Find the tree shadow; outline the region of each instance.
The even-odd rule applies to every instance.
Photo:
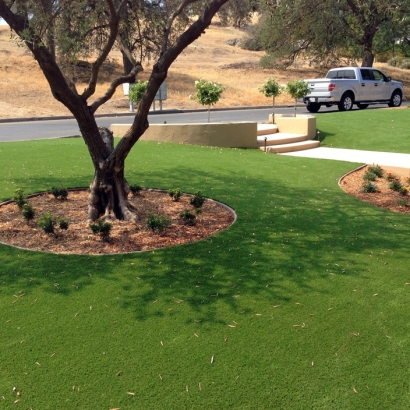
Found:
[[[162,143],[146,162],[143,174],[139,168],[138,154],[132,158],[127,177],[143,180],[145,186],[164,188],[179,186],[183,191],[192,193],[199,188],[206,195],[229,205],[237,212],[238,220],[228,229],[201,242],[143,253],[99,256],[77,256],[55,255],[24,251],[5,246],[0,246],[2,292],[14,293],[18,287],[43,287],[44,291],[67,297],[94,285],[96,280],[105,280],[109,288],[118,293],[118,306],[133,313],[138,320],[148,320],[151,316],[177,315],[179,310],[189,308],[192,313],[189,320],[226,323],[227,319],[217,316],[221,303],[234,313],[245,313],[251,311],[251,300],[262,298],[275,305],[290,300],[296,291],[326,293],[326,288],[318,284],[317,279],[325,280],[333,275],[371,278],[365,256],[372,252],[408,247],[410,227],[402,221],[404,217],[363,204],[338,188],[336,176],[345,172],[353,165],[326,161],[265,155],[258,152],[191,147],[187,146],[172,147]],[[246,173],[238,172],[235,166],[240,161],[248,166]],[[176,161],[175,154],[163,155],[169,150],[178,150],[181,158]],[[40,177],[33,185],[51,182]],[[161,170],[154,167],[161,158]]]

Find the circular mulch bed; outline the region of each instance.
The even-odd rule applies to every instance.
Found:
[[[395,174],[383,170],[384,173],[382,177],[377,178],[375,181],[370,181],[377,187],[377,192],[369,193],[363,192],[363,187],[366,182],[363,178],[365,174],[369,170],[369,166],[366,165],[355,170],[343,176],[339,182],[339,184],[344,191],[360,200],[371,204],[377,207],[383,208],[392,211],[406,214],[410,213],[410,196],[406,193],[406,189],[410,189],[410,179],[401,175]],[[389,184],[393,180],[399,181],[405,189],[403,193],[397,192],[389,188]]]
[[[144,190],[138,195],[129,197],[130,202],[138,209],[141,219],[138,223],[113,220],[109,243],[102,241],[99,236],[93,234],[87,221],[88,205],[88,192],[84,190],[70,191],[67,200],[55,199],[53,195],[46,193],[29,197],[28,201],[35,210],[35,220],[29,223],[25,221],[20,210],[14,202],[7,202],[0,205],[0,242],[9,245],[25,249],[56,253],[73,254],[105,254],[124,253],[150,250],[198,241],[227,228],[234,223],[236,216],[233,210],[226,206],[210,199],[206,200],[202,208],[202,212],[197,216],[195,225],[191,226],[184,224],[179,214],[187,209],[193,211],[193,207],[189,203],[190,195],[182,195],[178,202],[173,201],[166,192],[155,190]],[[70,223],[67,230],[60,230],[57,226],[55,234],[46,234],[37,224],[37,218],[46,212],[62,217]],[[158,215],[165,215],[173,221],[171,225],[164,233],[153,233],[145,224],[149,212]]]

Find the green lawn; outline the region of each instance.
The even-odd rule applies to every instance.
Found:
[[[321,132],[322,146],[336,148],[346,148],[362,150],[405,153],[410,153],[410,109],[373,109],[369,107],[367,110],[356,110],[348,112],[342,112],[320,113],[316,115],[317,119],[317,127]]]
[[[410,298],[408,259],[410,228],[408,216],[391,213],[360,202],[341,191],[337,184],[339,178],[355,164],[270,155],[259,151],[139,142],[127,161],[127,178],[146,187],[169,188],[180,187],[185,193],[201,189],[205,194],[232,206],[239,216],[233,227],[203,242],[151,252],[101,257],[50,255],[0,246],[0,408],[9,409],[281,409],[408,409],[410,405],[410,324],[408,317]],[[55,185],[88,186],[93,172],[82,139],[57,140],[0,144],[0,198],[8,199],[17,186],[31,193]]]

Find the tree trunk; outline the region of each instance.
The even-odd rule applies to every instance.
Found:
[[[123,63],[124,74],[127,75],[129,74],[134,67],[134,65],[129,59],[126,54],[122,51],[121,51]]]
[[[374,62],[374,53],[373,55],[371,48],[370,50],[365,48],[363,51],[361,67],[372,67]]]
[[[137,209],[130,204],[127,197],[130,191],[129,186],[124,176],[124,166],[117,166],[124,163],[125,158],[116,158],[106,161],[103,165],[96,167],[94,173],[94,179],[90,186],[88,217],[89,221],[94,221],[101,217],[107,220],[117,219],[121,220],[132,221],[139,219]],[[111,131],[104,127],[99,127],[100,135],[111,154],[114,150],[113,141],[113,135]]]

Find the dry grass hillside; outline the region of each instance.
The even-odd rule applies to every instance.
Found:
[[[171,68],[168,78],[168,100],[163,103],[163,109],[174,109],[201,108],[198,104],[188,98],[195,92],[194,81],[202,78],[222,83],[226,89],[216,107],[258,106],[270,105],[271,101],[258,92],[258,88],[270,77],[277,79],[281,84],[291,80],[317,77],[325,73],[301,64],[285,71],[277,70],[262,70],[257,64],[262,53],[247,51],[224,44],[226,40],[245,36],[242,31],[232,28],[224,28],[213,24],[205,33],[179,57]],[[64,115],[69,114],[68,110],[53,98],[46,82],[34,59],[25,48],[19,47],[10,40],[10,29],[6,26],[0,26],[0,118]],[[122,72],[118,52],[113,52],[100,80],[96,96],[103,94],[107,86],[110,73]],[[128,112],[128,101],[124,96],[120,87],[110,102],[99,109],[98,113]],[[389,75],[404,82],[405,88],[410,89],[410,70],[395,69],[381,63],[378,66]],[[284,94],[277,99],[277,104],[293,102]],[[87,68],[78,73],[79,79],[87,76]],[[147,61],[146,72],[140,79],[146,79],[148,75],[149,63]],[[78,90],[83,90],[84,84],[78,83]]]

